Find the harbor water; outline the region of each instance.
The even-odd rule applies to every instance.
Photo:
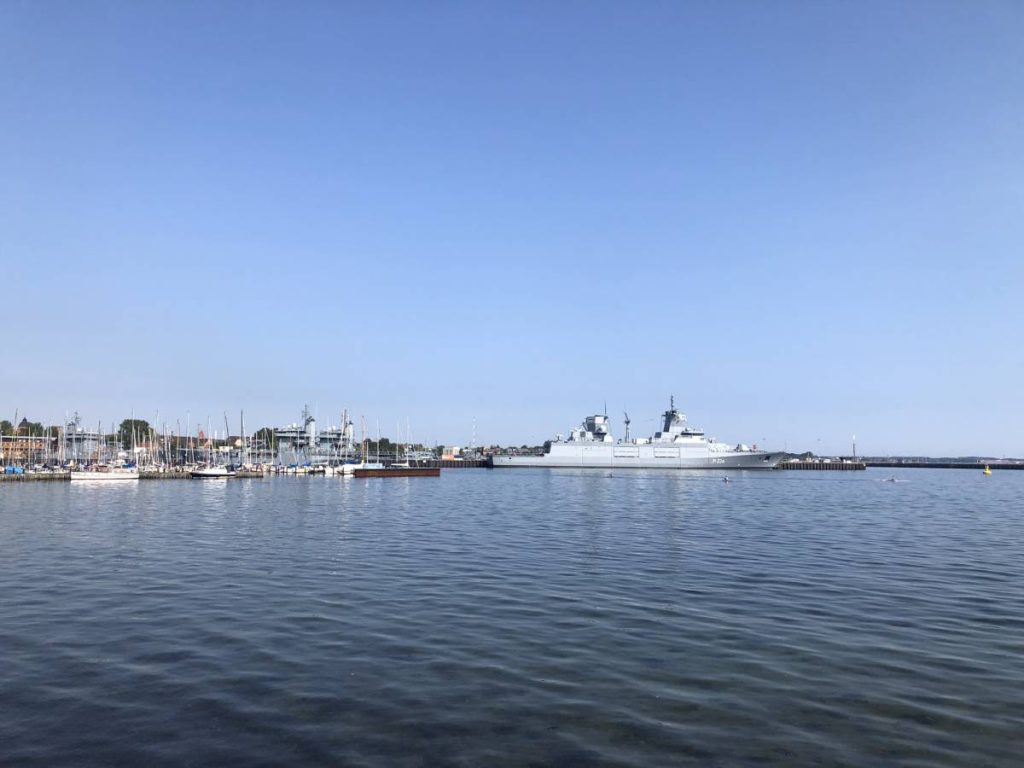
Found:
[[[915,469],[836,473],[739,472],[728,474],[671,471],[463,470],[432,478],[371,479],[285,477],[207,482],[12,483],[0,488],[0,764],[23,766],[249,766],[292,765],[393,766],[864,766],[1018,766],[1024,744],[1024,474]]]

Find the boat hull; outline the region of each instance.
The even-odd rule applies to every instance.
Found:
[[[233,476],[233,473],[202,470],[195,470],[189,473],[193,479],[227,479]]]
[[[369,462],[360,464],[343,464],[338,467],[338,473],[347,476],[354,476],[357,471],[372,470],[379,470],[384,469],[384,464],[377,462]]]
[[[138,481],[140,476],[138,472],[86,472],[72,471],[69,478],[73,481],[102,482],[113,482]]]

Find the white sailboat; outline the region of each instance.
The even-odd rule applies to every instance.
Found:
[[[138,481],[140,476],[137,470],[103,464],[97,464],[82,470],[72,471],[69,478],[73,481],[107,482],[116,481]]]
[[[71,471],[70,476],[71,481],[105,482],[138,481],[140,476],[136,467],[126,467],[120,459],[116,445],[109,450],[102,435],[102,427],[98,424],[96,449],[93,461],[90,465]],[[109,459],[110,455],[115,458],[112,464]],[[114,432],[112,424],[111,432]]]
[[[377,427],[378,436],[376,445],[377,457],[375,462],[366,462],[367,449],[366,436],[365,419],[361,417],[361,440],[360,463],[347,463],[340,466],[339,468],[342,474],[346,476],[352,475],[356,470],[365,469],[384,469],[384,464],[380,461],[379,450],[380,444],[379,425],[379,421]]]
[[[190,471],[190,476],[195,479],[226,479],[235,475],[235,473],[222,464],[215,463],[214,446],[216,435],[210,429],[209,418],[208,420],[208,432],[212,437],[207,438],[206,449],[206,462]]]
[[[225,466],[200,466],[190,472],[191,478],[202,479],[225,479],[234,476],[235,473],[230,471]]]

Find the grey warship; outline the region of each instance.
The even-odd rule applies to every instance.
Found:
[[[618,469],[637,468],[720,469],[774,470],[785,454],[781,452],[770,452],[740,444],[733,446],[707,438],[703,430],[688,426],[686,416],[674,406],[674,396],[670,401],[670,407],[663,415],[662,429],[649,438],[628,439],[628,416],[626,439],[616,441],[611,435],[607,414],[589,416],[564,439],[560,434],[548,444],[543,455],[496,455],[492,457],[493,467],[613,468]]]

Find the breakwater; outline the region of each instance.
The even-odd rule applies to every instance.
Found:
[[[932,461],[911,461],[899,460],[887,461],[869,460],[864,463],[869,467],[882,468],[921,468],[944,469],[969,469],[979,471],[983,470],[986,466],[993,470],[1024,470],[1024,462],[1012,462],[1004,461],[982,462]]]

